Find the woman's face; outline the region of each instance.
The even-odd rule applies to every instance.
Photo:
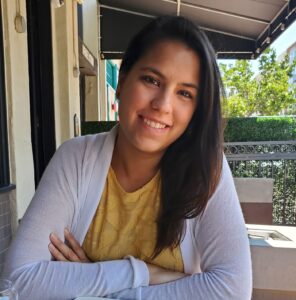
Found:
[[[197,105],[196,101],[198,90],[200,71],[200,61],[196,53],[181,42],[173,41],[164,41],[158,43],[153,47],[141,58],[137,62],[129,72],[129,73],[120,77],[117,92],[120,103],[119,111],[120,125],[119,133],[121,138],[131,146],[142,152],[149,153],[162,153],[166,150],[168,146],[180,137],[187,127],[192,117]]]

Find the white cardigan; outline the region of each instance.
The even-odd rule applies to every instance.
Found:
[[[63,228],[69,228],[77,240],[82,243],[98,206],[105,183],[112,156],[117,129],[115,128],[108,133],[80,137],[65,142],[56,152],[45,172],[31,203],[21,223],[8,252],[3,275],[13,281],[19,293],[19,299],[42,300],[59,300],[72,299],[79,296],[104,296],[111,295],[124,299],[148,299],[247,300],[251,298],[252,283],[250,251],[245,226],[230,170],[225,157],[220,182],[209,202],[202,217],[188,220],[181,249],[185,272],[192,275],[171,283],[149,287],[149,273],[145,263],[132,257],[120,260],[94,263],[74,263],[51,261],[51,256],[48,250],[49,234],[54,231],[63,239]]]

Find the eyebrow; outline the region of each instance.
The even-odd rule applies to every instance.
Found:
[[[165,78],[165,76],[158,70],[152,67],[144,67],[139,70],[144,71],[149,71],[157,75],[162,78]],[[189,88],[193,88],[194,89],[199,90],[198,86],[196,84],[190,83],[179,83],[182,85]]]

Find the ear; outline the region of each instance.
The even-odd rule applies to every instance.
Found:
[[[120,95],[122,88],[123,85],[126,77],[125,74],[121,73],[119,73],[118,83],[117,86],[116,93],[116,97],[119,101],[120,98]]]

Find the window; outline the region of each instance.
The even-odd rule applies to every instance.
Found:
[[[2,26],[1,26],[0,35],[0,189],[10,186],[9,169],[8,147],[7,130],[6,106],[5,92],[5,88],[4,65],[3,41]],[[1,6],[0,8],[0,24],[2,25]]]
[[[116,121],[118,120],[118,99],[117,101],[115,92],[117,87],[118,79],[118,68],[116,64],[109,60],[106,60],[106,77],[107,85],[106,83],[107,95],[107,120]]]
[[[109,60],[107,60],[106,63],[106,71],[107,83],[115,90],[116,90],[118,77],[118,69],[116,65],[114,64]]]

